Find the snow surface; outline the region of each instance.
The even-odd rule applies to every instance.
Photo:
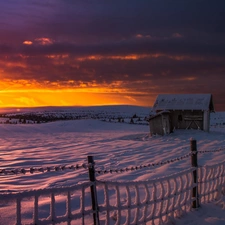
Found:
[[[167,160],[187,154],[189,151],[190,139],[193,138],[197,140],[198,150],[214,150],[225,146],[225,128],[224,123],[225,113],[219,113],[217,118],[215,113],[211,120],[212,122],[211,131],[208,133],[198,130],[177,130],[173,133],[164,137],[158,136],[149,137],[149,127],[145,125],[141,125],[124,123],[116,123],[92,119],[65,121],[59,121],[51,123],[35,124],[0,124],[0,154],[1,164],[0,169],[8,169],[66,165],[73,165],[87,163],[87,155],[93,155],[96,163],[96,169],[116,169],[149,164]],[[52,187],[58,187],[77,184],[88,180],[88,175],[86,170],[79,170],[77,171],[66,171],[20,175],[1,175],[0,184],[0,192],[11,192]],[[169,175],[185,169],[190,168],[190,159],[188,158],[181,161],[159,167],[121,173],[105,174],[97,177],[98,179],[107,180],[132,181],[148,180],[154,178]],[[213,224],[220,225],[225,224],[225,218],[224,205],[211,203],[200,208],[170,222],[169,224],[204,225]],[[211,153],[199,154],[199,166],[216,164],[225,160],[225,151]],[[130,110],[124,111],[124,107],[121,107],[123,115],[128,117],[138,112],[136,107],[134,111]],[[5,205],[0,203],[0,212],[3,216]],[[148,110],[142,112],[142,116],[148,116]],[[14,223],[8,220],[9,225]],[[118,108],[114,115],[116,116],[118,112]],[[4,224],[0,218],[0,224]],[[110,111],[109,106],[106,110]]]

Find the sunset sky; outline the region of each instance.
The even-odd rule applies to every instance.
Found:
[[[0,0],[0,107],[66,106],[79,105],[94,105],[127,104],[147,106],[151,106],[158,94],[169,93],[212,93],[216,111],[225,110],[225,0],[92,0]]]

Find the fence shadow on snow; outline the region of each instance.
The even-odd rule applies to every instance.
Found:
[[[35,168],[16,170],[0,170],[0,175],[24,173],[45,172],[54,170],[59,171],[69,169],[88,169],[89,173],[89,181],[72,186],[66,187],[33,190],[16,193],[0,193],[0,224],[9,224],[13,220],[10,216],[15,215],[14,224],[18,225],[25,224],[36,224],[40,225],[55,224],[65,224],[69,225],[76,224],[83,224],[106,225],[111,224],[115,225],[162,224],[189,211],[193,208],[197,208],[202,204],[213,201],[218,199],[221,191],[225,184],[225,162],[210,166],[198,167],[197,156],[200,153],[213,152],[211,151],[197,151],[196,140],[191,140],[190,153],[184,156],[167,161],[154,164],[150,164],[138,167],[132,167],[118,170],[100,171],[95,171],[95,164],[92,156],[88,156],[88,164],[67,167],[41,168]],[[95,174],[119,172],[123,172],[171,163],[191,156],[191,165],[190,169],[164,177],[147,181],[136,181],[118,182],[106,181],[96,178]],[[216,151],[222,151],[225,149],[213,150]],[[25,210],[27,205],[30,210]]]

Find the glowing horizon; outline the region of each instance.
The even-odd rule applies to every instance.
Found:
[[[107,105],[140,105],[144,106],[144,103],[140,104],[130,96],[126,96],[113,93],[96,93],[86,92],[82,91],[82,92],[70,90],[71,91],[65,90],[42,90],[40,89],[36,91],[34,90],[26,91],[21,90],[18,92],[10,91],[5,94],[1,92],[0,107],[29,107],[52,106],[84,106]]]
[[[80,88],[76,88],[76,89],[72,88],[50,89],[49,88],[41,89],[43,88],[29,89],[8,89],[0,91],[1,98],[0,103],[0,107],[29,107],[52,106],[80,106],[115,105],[131,105],[150,106],[152,102],[145,103],[143,100],[137,101],[138,96],[144,94],[139,92],[133,93],[126,90],[113,88],[111,89],[104,87]],[[131,97],[135,94],[137,97]]]

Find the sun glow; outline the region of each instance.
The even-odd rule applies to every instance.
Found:
[[[113,93],[99,93],[79,92],[78,90],[72,91],[74,90],[37,90],[39,91],[34,90],[30,91],[24,90],[25,91],[20,90],[19,92],[15,91],[15,92],[0,93],[1,99],[0,103],[0,107],[26,107],[49,106],[73,106],[78,105],[83,106],[100,105],[123,104],[130,104],[136,102],[130,97],[117,94]]]
[[[144,106],[144,103],[141,104],[133,95],[136,94],[144,94],[140,92],[133,92],[125,88],[121,88],[121,81],[114,82],[110,84],[97,84],[96,82],[90,83],[76,82],[72,80],[61,82],[53,82],[47,81],[40,83],[34,80],[8,80],[4,79],[6,80],[0,81],[0,86],[2,87],[0,91],[0,107],[26,107],[49,106],[72,106],[79,105],[83,106],[100,105],[127,104],[137,104],[137,102]]]

